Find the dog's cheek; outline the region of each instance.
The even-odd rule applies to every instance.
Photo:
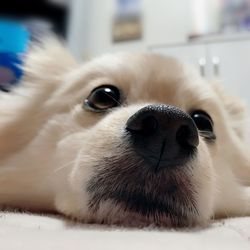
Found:
[[[60,212],[72,217],[81,218],[84,216],[87,211],[86,207],[87,201],[87,196],[84,191],[83,184],[84,180],[83,176],[87,178],[88,174],[88,170],[86,167],[83,172],[77,170],[78,163],[80,160],[81,153],[82,138],[85,132],[82,132],[67,136],[58,143],[56,156],[57,158],[57,163],[60,167],[55,170],[55,175],[56,179],[54,181],[55,189],[55,203],[56,209]]]
[[[56,206],[59,211],[71,217],[79,219],[87,222],[89,220],[90,214],[88,206],[89,200],[89,196],[87,190],[87,184],[94,172],[92,164],[95,160],[91,155],[83,154],[81,150],[80,150],[72,166],[71,171],[67,177],[66,186],[64,182],[64,188],[58,194],[56,198]]]
[[[213,216],[216,191],[216,176],[208,145],[201,139],[198,147],[197,156],[193,163],[192,172],[193,183],[195,188],[196,188],[195,193],[196,196],[197,206],[199,213],[199,218],[201,224],[206,222]]]
[[[116,118],[116,124],[107,121],[99,123],[95,126],[78,134],[74,139],[74,145],[79,145],[73,153],[70,147],[60,151],[70,154],[68,161],[71,165],[68,172],[65,175],[65,182],[60,185],[64,188],[60,189],[56,198],[56,206],[59,211],[67,215],[86,221],[90,221],[92,216],[88,208],[89,202],[89,195],[87,191],[88,182],[96,172],[99,169],[103,168],[102,163],[103,159],[110,156],[122,154],[121,145],[125,143],[122,138],[122,129],[121,129],[123,122],[119,122]],[[61,158],[65,159],[65,155]],[[69,142],[64,144],[70,144]]]

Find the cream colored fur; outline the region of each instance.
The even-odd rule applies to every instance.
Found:
[[[215,217],[238,216],[250,215],[250,196],[248,191],[250,184],[250,151],[244,140],[245,118],[243,107],[238,99],[229,98],[219,84],[210,84],[201,79],[195,71],[173,59],[151,54],[128,54],[106,55],[83,65],[77,64],[63,46],[53,39],[48,39],[43,46],[34,47],[28,56],[25,68],[25,77],[21,85],[10,93],[0,95],[0,205],[32,210],[45,211],[56,211],[87,222],[119,223],[138,226],[142,219],[135,214],[122,211],[122,207],[109,201],[104,202],[95,214],[88,209],[88,195],[85,185],[93,174],[93,165],[97,163],[102,169],[101,160],[105,157],[124,154],[118,145],[128,143],[122,139],[122,129],[130,116],[146,105],[154,103],[161,103],[174,105],[187,112],[197,109],[205,110],[211,115],[214,121],[217,139],[215,143],[210,145],[200,138],[197,157],[189,164],[193,167],[187,175],[195,187],[197,207],[200,215],[190,219],[191,224],[203,224]],[[116,85],[121,89],[126,99],[125,105],[106,114],[98,114],[87,111],[82,107],[84,100],[95,87],[106,83]],[[154,223],[152,219],[145,224]]]

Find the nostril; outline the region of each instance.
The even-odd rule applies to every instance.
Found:
[[[131,132],[145,135],[149,135],[154,133],[158,128],[158,122],[156,118],[152,115],[147,115],[149,116],[142,117],[135,119],[133,118],[135,117],[130,117],[133,119],[129,119],[126,126],[126,129]]]
[[[176,134],[176,140],[179,145],[185,148],[186,147],[197,147],[199,143],[198,132],[195,126],[192,126],[192,127],[188,125],[181,125]]]

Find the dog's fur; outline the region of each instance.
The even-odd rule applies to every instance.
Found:
[[[239,100],[225,94],[220,85],[206,82],[192,69],[173,59],[151,54],[129,54],[107,55],[82,65],[78,65],[67,51],[57,41],[50,39],[44,45],[33,48],[27,58],[24,69],[25,75],[22,84],[11,93],[0,94],[0,205],[38,211],[56,211],[87,222],[110,223],[139,226],[153,223],[166,226],[203,224],[215,217],[238,216],[250,215],[250,196],[247,191],[250,184],[250,152],[244,139],[246,126],[244,108]],[[195,109],[204,110],[212,117],[217,138],[214,143],[209,143],[201,137],[196,156],[186,166],[172,173],[151,177],[152,184],[141,183],[137,171],[140,167],[143,175],[144,168],[143,164],[131,147],[124,131],[124,127],[129,117],[144,106],[156,103],[171,104],[188,113]],[[144,215],[130,209],[107,194],[115,189],[119,190],[119,185],[124,182],[132,186],[141,185],[141,191],[160,202],[169,199],[177,212],[166,214],[158,212]],[[121,89],[124,99],[123,105],[109,112],[103,113],[95,113],[83,108],[84,100],[94,88],[107,83],[115,85]],[[179,197],[173,197],[162,192],[160,188],[167,187],[170,181],[179,186]],[[192,192],[193,207],[184,205],[189,203],[189,197]],[[119,194],[129,196],[130,192]]]

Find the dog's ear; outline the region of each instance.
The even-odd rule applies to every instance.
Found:
[[[24,82],[28,82],[30,84],[35,84],[39,83],[44,84],[49,83],[51,84],[57,82],[58,78],[71,69],[75,67],[77,63],[73,57],[69,52],[61,41],[54,37],[47,37],[41,42],[34,42],[31,47],[25,58],[25,63],[23,67],[24,73]]]
[[[233,128],[236,132],[239,137],[243,139],[246,133],[246,122],[247,118],[246,105],[241,99],[228,93],[225,89],[220,83],[216,82],[212,82],[211,85],[217,95],[220,99],[229,115],[230,122]]]

